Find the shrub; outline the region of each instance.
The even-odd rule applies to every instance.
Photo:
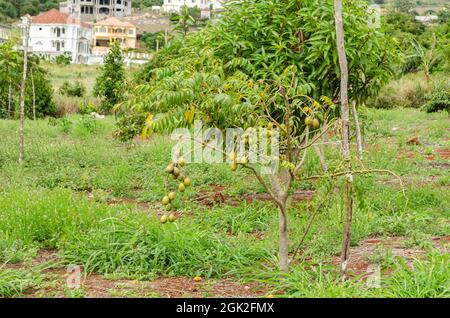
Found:
[[[72,84],[68,83],[70,82],[65,81],[61,87],[59,89],[60,94],[65,96],[76,97],[82,97],[85,95],[86,89],[84,85],[80,82],[76,81]]]
[[[89,132],[91,133],[95,132],[95,131],[97,127],[96,121],[93,117],[85,115],[80,119],[79,124],[81,126]]]
[[[382,108],[387,109],[399,107],[407,107],[418,108],[425,104],[427,100],[426,91],[426,85],[423,76],[418,73],[406,76],[401,79],[393,81],[382,89],[377,97],[371,100],[368,104],[376,108]]]
[[[123,142],[128,141],[132,139],[141,133],[145,123],[146,115],[140,113],[132,114],[121,116],[117,123],[118,128],[114,133],[114,137]]]
[[[450,87],[443,84],[439,84],[434,88],[432,95],[428,99],[427,103],[423,106],[423,110],[429,113],[441,111],[447,111],[450,115]]]
[[[71,54],[68,52],[66,52],[62,55],[60,55],[55,58],[55,62],[60,65],[69,65],[71,63],[72,59]]]
[[[36,117],[41,118],[47,116],[53,116],[53,117],[57,115],[57,108],[53,96],[53,89],[51,84],[48,78],[48,73],[41,67],[36,64],[33,68],[33,77],[32,79],[30,71],[27,78],[25,104],[26,105],[25,109],[27,117],[33,118],[33,111],[32,107],[33,103],[33,93],[32,80],[33,78],[35,89],[34,91],[35,95],[35,103]]]
[[[56,117],[62,117],[69,114],[73,114],[78,113],[80,105],[80,98],[76,97],[63,96],[59,94],[55,94],[55,101],[57,106],[57,110]]]
[[[90,102],[83,101],[80,105],[79,112],[80,114],[85,115],[91,114],[93,112],[97,112],[97,107],[94,103]]]
[[[72,122],[66,117],[64,117],[58,120],[58,124],[63,132],[66,133],[67,133],[71,130],[72,124]]]

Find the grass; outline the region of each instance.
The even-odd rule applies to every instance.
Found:
[[[59,65],[53,62],[43,61],[43,67],[48,71],[54,92],[55,101],[59,110],[59,114],[63,115],[76,114],[79,110],[82,103],[87,104],[99,105],[100,101],[99,99],[93,96],[93,90],[95,85],[96,79],[100,74],[100,65],[71,64],[67,65]],[[73,83],[76,81],[80,82],[85,87],[86,91],[85,96],[79,97],[64,96],[60,94],[59,89],[65,82]],[[134,66],[125,68],[128,79],[131,78],[138,68]]]
[[[31,273],[25,270],[18,270],[10,269],[2,270],[0,267],[0,297],[13,297],[20,294],[24,292],[31,287],[35,286],[36,282]]]
[[[93,272],[114,278],[149,280],[162,276],[196,276],[220,278],[232,277],[237,281],[259,281],[278,296],[303,297],[449,297],[447,257],[435,247],[432,237],[450,235],[449,213],[448,170],[441,167],[449,161],[436,155],[433,162],[426,158],[437,149],[448,148],[447,114],[427,114],[410,109],[361,110],[366,126],[366,165],[375,168],[390,169],[400,176],[406,186],[402,189],[394,176],[375,174],[356,178],[356,204],[351,245],[355,247],[365,238],[403,236],[406,248],[412,247],[424,250],[424,255],[413,262],[413,269],[392,254],[388,247],[380,247],[369,260],[393,272],[382,276],[382,289],[370,289],[356,277],[344,284],[339,283],[337,269],[330,261],[339,253],[341,243],[343,202],[340,194],[341,182],[298,182],[297,187],[313,190],[317,193],[313,200],[292,205],[288,212],[292,252],[302,236],[311,214],[322,199],[325,187],[332,189],[301,249],[301,256],[295,261],[289,274],[279,273],[276,268],[277,234],[277,211],[270,202],[247,202],[241,198],[264,191],[255,179],[242,170],[232,173],[226,165],[190,164],[187,169],[193,184],[174,204],[181,218],[173,224],[160,225],[158,216],[162,196],[177,185],[168,179],[165,170],[173,144],[166,136],[156,136],[152,143],[144,146],[121,144],[111,137],[115,121],[111,118],[97,121],[85,116],[74,115],[56,120],[26,121],[26,162],[18,167],[18,122],[0,120],[0,182],[3,186],[0,191],[0,297],[22,296],[28,289],[39,286],[39,270],[1,268],[2,263],[29,264],[42,249],[55,250],[63,264],[80,264],[89,273]],[[217,203],[205,207],[194,199],[211,191],[212,185],[223,187],[223,195],[230,196],[238,205],[234,206]],[[312,152],[306,161],[305,174],[320,174],[320,166]],[[417,135],[422,144],[414,146],[407,143],[409,138]],[[65,293],[71,297],[84,297],[83,290]],[[336,149],[329,148],[326,155],[331,159],[336,155]],[[125,296],[134,293],[114,290],[114,294]],[[407,152],[414,152],[413,160],[405,156]],[[338,164],[330,160],[330,168]]]

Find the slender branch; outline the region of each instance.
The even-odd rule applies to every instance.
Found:
[[[300,248],[303,244],[312,226],[313,222],[315,218],[322,208],[325,203],[328,199],[327,197],[330,192],[331,192],[331,187],[327,192],[322,200],[316,208],[311,216],[307,226],[303,235],[292,257],[294,260]]]

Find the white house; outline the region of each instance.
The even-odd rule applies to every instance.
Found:
[[[68,14],[62,13],[53,9],[37,16],[31,17],[29,44],[30,52],[44,57],[45,58],[52,59],[59,55],[70,54],[73,63],[87,63],[90,52],[90,45],[92,37],[92,30],[90,25],[73,18]],[[22,26],[26,23],[26,17],[22,17]]]
[[[214,9],[212,10],[221,9],[222,7],[222,2],[224,1],[218,0],[164,0],[163,9],[164,12],[172,12],[179,13],[181,8],[185,5],[188,7],[197,7],[202,10],[207,9]]]
[[[439,17],[436,15],[426,15],[422,16],[415,16],[415,20],[425,25],[430,25],[438,21]]]

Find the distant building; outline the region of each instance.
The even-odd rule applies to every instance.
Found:
[[[415,20],[425,25],[430,25],[438,21],[438,19],[439,19],[437,15],[425,15],[423,16],[415,16]]]
[[[137,28],[132,24],[128,22],[119,20],[119,19],[112,17],[103,20],[98,22],[94,24],[93,33],[93,40],[92,53],[95,55],[102,55],[106,54],[109,50],[112,41],[118,41],[122,49],[132,49],[136,48],[136,34]]]
[[[172,12],[179,13],[182,7],[185,6],[193,8],[197,7],[202,10],[209,9],[207,10],[213,9],[211,10],[221,9],[223,1],[217,0],[164,0],[163,9],[164,12]]]
[[[102,20],[108,17],[123,17],[131,15],[132,7],[132,0],[68,0],[60,3],[60,11],[71,15],[83,21],[89,21],[89,22]]]
[[[29,46],[30,52],[41,56],[48,59],[52,59],[59,55],[70,54],[73,63],[86,63],[90,52],[90,46],[92,34],[90,25],[73,18],[69,15],[53,9],[37,16],[31,17],[29,40]],[[22,17],[22,27],[26,22],[28,17]],[[23,41],[25,45],[25,39],[23,35]]]
[[[5,42],[9,40],[11,36],[11,29],[10,27],[6,25],[0,24],[0,44]]]

